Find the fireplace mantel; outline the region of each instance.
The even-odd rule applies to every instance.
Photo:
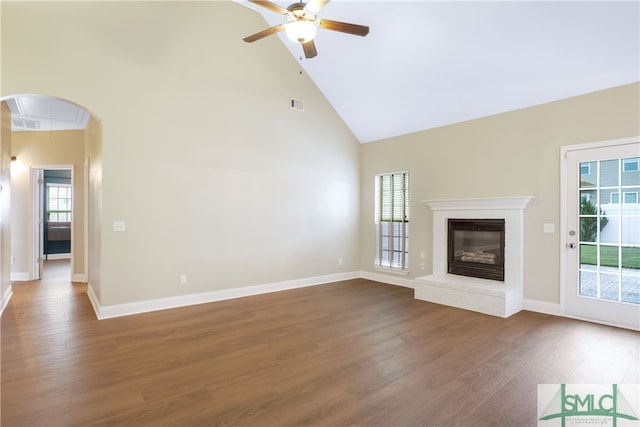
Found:
[[[528,204],[533,198],[533,196],[523,196],[521,197],[506,197],[484,198],[452,199],[428,200],[422,201],[430,207],[432,211],[451,210],[524,210]]]
[[[416,278],[415,298],[428,301],[481,312],[502,317],[507,317],[521,310],[523,302],[524,274],[524,211],[533,196],[510,197],[428,200],[423,201],[433,212],[433,274]],[[498,218],[505,220],[505,273],[504,282],[460,276],[447,273],[447,221],[451,218],[467,219]]]

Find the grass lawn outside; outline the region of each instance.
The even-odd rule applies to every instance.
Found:
[[[640,269],[640,248],[636,247],[622,247],[621,253],[622,263],[621,268]],[[619,257],[618,246],[608,246],[600,245],[600,266],[619,267]],[[598,246],[594,244],[580,244],[580,264],[597,265],[597,250]]]

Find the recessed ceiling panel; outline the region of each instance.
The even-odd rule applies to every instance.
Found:
[[[45,131],[54,130],[66,130],[85,129],[91,115],[83,109],[69,102],[57,98],[41,95],[29,95],[18,95],[5,100],[11,112],[12,118],[12,131],[26,131],[41,130]]]

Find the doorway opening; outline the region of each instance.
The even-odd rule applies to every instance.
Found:
[[[65,277],[69,282],[72,277],[71,260],[73,256],[72,251],[73,218],[74,214],[73,205],[73,168],[60,167],[60,168],[44,168],[41,174],[43,179],[42,188],[42,212],[34,213],[34,217],[41,217],[43,221],[40,222],[37,237],[43,240],[34,246],[42,248],[42,253],[38,254],[38,258],[42,258],[44,263],[41,276],[50,279],[52,274],[57,278]]]
[[[99,232],[99,204],[92,194],[100,194],[101,186],[101,124],[86,109],[71,102],[46,95],[24,94],[0,98],[10,115],[10,132],[2,143],[7,143],[12,157],[10,219],[10,251],[2,254],[3,258],[9,258],[10,270],[10,282],[39,280],[45,271],[44,262],[64,260],[69,264],[67,281],[89,282],[89,234]],[[93,173],[89,174],[92,165]]]

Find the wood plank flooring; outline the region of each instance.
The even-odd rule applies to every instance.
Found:
[[[86,294],[86,285],[68,282],[67,275],[55,274],[55,263],[46,267],[53,272],[40,282],[14,284],[14,294],[2,317],[1,386],[1,426],[474,426],[537,426],[537,383],[638,383],[640,333],[525,311],[505,319],[414,300],[412,290],[362,279],[102,321],[96,320]]]

